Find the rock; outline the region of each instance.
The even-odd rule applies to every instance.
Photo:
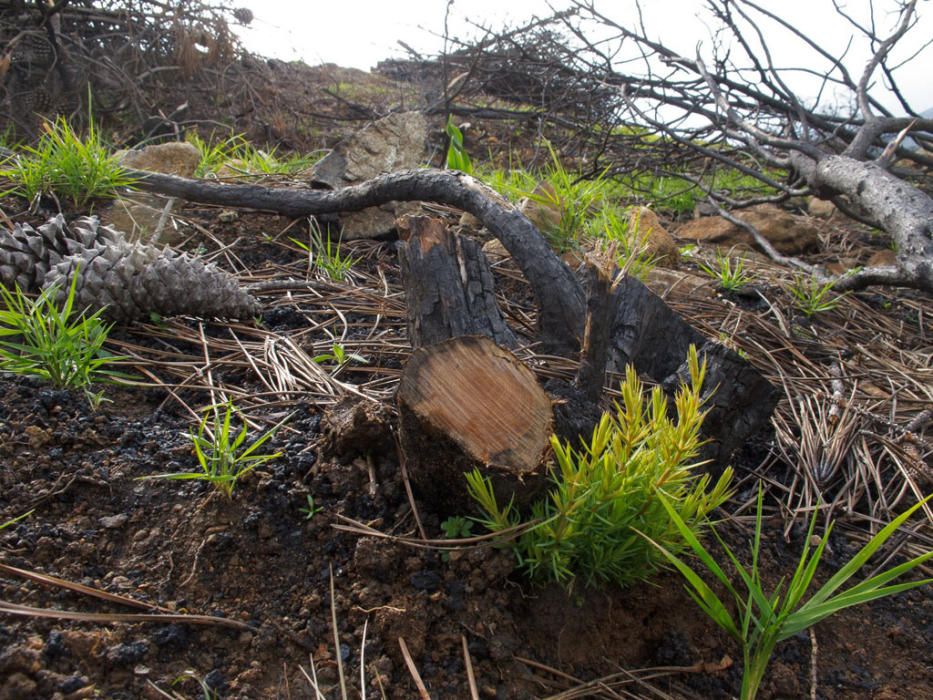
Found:
[[[811,216],[819,218],[830,218],[835,212],[837,210],[835,206],[831,201],[820,199],[816,197],[811,197],[807,205],[807,213]]]
[[[99,522],[100,526],[104,529],[117,529],[123,526],[128,520],[128,516],[125,512],[111,516],[100,517]]]
[[[311,178],[312,184],[332,189],[337,189],[365,181],[382,174],[418,167],[426,161],[427,121],[419,111],[392,114],[369,125],[339,144],[312,169]],[[393,203],[341,216],[342,240],[369,238],[392,231],[396,218],[405,210]]]
[[[121,164],[128,168],[168,174],[188,178],[192,177],[201,159],[200,152],[193,144],[185,142],[172,142],[163,144],[151,145],[139,150],[120,151],[116,154]]]
[[[712,298],[716,296],[715,288],[710,278],[697,275],[689,272],[655,267],[648,271],[645,281],[650,290],[664,299],[673,294],[684,297],[701,298]]]
[[[124,232],[130,241],[170,244],[177,242],[178,236],[174,226],[168,225],[173,200],[146,193],[136,193],[117,198],[104,215],[105,222]],[[189,178],[193,176],[201,158],[200,153],[194,145],[186,142],[172,142],[163,144],[151,145],[139,150],[121,151],[116,154],[120,163],[129,168],[173,175]],[[159,230],[160,223],[164,224]]]
[[[124,233],[127,240],[131,242],[140,242],[150,244],[163,244],[172,245],[180,239],[179,233],[171,221],[172,199],[139,192],[119,197],[102,214],[103,222]]]
[[[663,225],[655,212],[647,207],[632,207],[629,213],[629,234],[637,236],[639,243],[644,242],[646,256],[654,258],[659,265],[665,265],[671,267],[676,267],[680,259],[680,252],[673,238]]]
[[[771,204],[765,204],[738,211],[733,214],[754,226],[781,253],[787,255],[795,255],[816,251],[819,247],[819,240],[816,228],[809,224],[805,218],[793,215]],[[748,232],[719,216],[709,216],[687,222],[676,231],[678,238],[714,245],[721,248],[730,249],[735,247],[751,249],[754,245],[753,238]]]

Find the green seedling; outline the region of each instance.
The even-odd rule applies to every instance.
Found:
[[[108,150],[93,123],[89,126],[87,136],[83,138],[76,133],[64,118],[59,118],[55,123],[44,123],[43,132],[37,145],[22,147],[19,153],[0,164],[0,179],[8,181],[10,187],[0,192],[0,196],[16,195],[35,203],[40,196],[53,195],[70,199],[76,207],[85,207],[91,200],[115,197],[118,189],[132,185],[136,181]]]
[[[822,283],[814,278],[807,278],[797,275],[789,290],[794,299],[795,307],[809,318],[821,312],[833,310],[837,308],[842,299],[847,294],[832,296],[833,281]]]
[[[321,232],[317,226],[312,225],[308,244],[293,238],[289,239],[308,254],[309,269],[318,273],[335,282],[342,282],[346,280],[350,270],[359,260],[351,256],[340,254],[340,241],[335,242]]]
[[[75,274],[63,302],[59,303],[60,289],[56,284],[48,287],[35,299],[28,298],[17,286],[12,292],[0,285],[0,297],[5,308],[0,309],[0,338],[8,339],[0,342],[0,369],[11,373],[38,376],[61,388],[87,388],[92,382],[111,381],[127,375],[106,368],[107,365],[124,358],[107,353],[103,347],[111,327],[101,319],[102,309],[89,315],[74,313],[77,278]]]
[[[843,609],[902,592],[933,582],[930,578],[887,585],[933,558],[933,550],[876,574],[841,591],[845,585],[869,560],[872,556],[931,496],[916,504],[883,528],[844,566],[804,602],[813,581],[832,528],[832,522],[813,550],[813,538],[816,516],[811,519],[803,552],[789,583],[779,582],[770,595],[765,593],[758,566],[761,541],[763,490],[760,486],[757,503],[755,532],[751,550],[751,566],[746,568],[713,529],[717,539],[741,581],[741,590],[734,578],[729,577],[695,535],[692,527],[683,519],[670,499],[662,495],[660,501],[691,550],[703,566],[724,587],[736,611],[735,615],[727,605],[682,558],[651,536],[640,533],[677,568],[687,581],[687,591],[703,612],[741,645],[743,654],[743,673],[740,700],[751,700],[755,698],[776,645]]]
[[[473,175],[473,166],[470,158],[465,149],[462,132],[453,122],[452,118],[449,114],[446,126],[446,132],[448,136],[449,144],[447,152],[446,163],[448,169],[453,170],[457,170],[468,175]]]
[[[368,360],[356,353],[348,353],[343,345],[334,342],[331,347],[331,352],[320,354],[312,358],[314,362],[319,364],[328,363],[333,363],[341,367],[351,361],[358,362],[362,364],[366,364]]]
[[[300,507],[300,512],[304,514],[306,520],[311,520],[316,515],[323,510],[323,507],[316,505],[314,498],[311,494],[307,494],[306,499],[307,505],[301,508]]]
[[[693,347],[688,357],[691,382],[679,390],[674,401],[676,421],[669,416],[667,402],[660,387],[653,389],[647,402],[635,370],[629,367],[621,387],[622,404],[603,416],[590,441],[577,450],[554,437],[551,441],[557,463],[548,497],[533,505],[530,527],[511,545],[524,572],[538,581],[556,581],[569,589],[580,578],[588,585],[612,584],[625,585],[648,578],[667,560],[635,531],[648,532],[671,551],[682,552],[688,544],[658,497],[663,494],[694,535],[703,530],[709,513],[728,497],[732,471],[728,468],[710,489],[710,475],[695,475],[695,461],[701,442],[699,431],[704,415],[701,393],[705,372]],[[501,508],[489,480],[476,470],[467,474],[468,491],[483,513],[479,522],[494,533],[516,527],[522,520],[511,503]]]
[[[447,539],[458,539],[467,538],[472,535],[472,529],[474,522],[468,518],[457,516],[450,516],[441,523],[441,527],[444,532]]]
[[[224,404],[211,406],[206,409],[196,431],[190,430],[188,434],[194,447],[200,471],[167,473],[139,477],[140,480],[158,479],[207,481],[230,499],[238,481],[259,466],[281,456],[281,452],[270,454],[259,454],[258,450],[273,437],[279,428],[287,421],[288,416],[247,446],[249,431],[246,421],[241,418],[239,411],[230,400]],[[231,426],[235,415],[242,424],[238,432]]]
[[[245,176],[254,175],[295,175],[305,171],[320,159],[322,154],[318,152],[307,154],[294,154],[283,158],[277,155],[277,149],[264,150],[256,148],[241,134],[236,134],[222,140],[205,140],[195,132],[190,132],[185,139],[199,150],[200,160],[195,170],[195,177],[205,177],[216,175],[226,167],[228,171]]]
[[[22,514],[4,522],[0,524],[0,531],[1,531],[28,517],[34,513],[36,509],[32,509]]]
[[[616,265],[627,274],[644,281],[657,264],[658,257],[648,252],[651,229],[641,226],[640,216],[634,216],[631,224],[625,212],[615,207],[606,207],[600,211],[598,215],[587,222],[585,230],[588,235],[600,241],[605,241],[614,256]]]
[[[753,281],[753,277],[745,273],[745,259],[741,256],[734,261],[727,255],[716,253],[715,264],[700,263],[699,268],[713,279],[717,280],[720,289],[729,292],[736,292]]]

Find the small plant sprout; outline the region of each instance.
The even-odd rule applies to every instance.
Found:
[[[304,515],[306,520],[310,520],[325,508],[314,503],[314,497],[310,493],[306,496],[308,505],[303,506],[299,509]]]
[[[0,285],[0,297],[5,308],[0,308],[0,338],[8,338],[0,342],[0,370],[18,374],[39,376],[57,387],[86,389],[93,382],[110,381],[127,375],[105,368],[110,363],[123,358],[107,353],[103,348],[110,328],[101,318],[102,309],[90,315],[76,314],[74,308],[77,279],[76,274],[62,302],[58,301],[61,289],[56,285],[49,286],[34,300],[28,297],[17,286],[12,292]],[[89,396],[92,404],[100,404],[100,399],[94,400]]]
[[[196,431],[192,430],[188,433],[194,447],[200,471],[168,473],[139,477],[140,480],[159,479],[207,481],[227,497],[231,498],[237,482],[257,467],[281,456],[280,452],[269,454],[257,454],[258,450],[273,437],[279,428],[288,420],[288,416],[247,446],[249,427],[231,400],[223,404],[211,406],[206,409]],[[234,415],[242,425],[238,433],[232,426]]]
[[[532,524],[512,546],[522,567],[533,579],[556,581],[569,589],[578,578],[590,585],[609,583],[625,585],[648,577],[667,560],[636,532],[649,531],[671,551],[682,552],[689,542],[675,526],[659,495],[665,496],[693,536],[704,528],[709,513],[728,497],[732,471],[728,468],[710,489],[710,475],[694,475],[695,460],[701,443],[699,431],[704,415],[701,393],[705,372],[693,347],[688,355],[691,383],[680,388],[674,400],[676,421],[668,414],[667,400],[657,386],[647,400],[635,371],[629,367],[621,387],[622,403],[611,413],[604,414],[590,441],[577,450],[553,436],[552,445],[557,463],[548,497],[532,505]],[[480,523],[495,533],[517,526],[521,518],[510,504],[500,507],[490,481],[477,470],[467,474],[467,490],[483,512]]]
[[[340,241],[335,242],[321,231],[317,224],[312,221],[310,229],[310,235],[308,244],[293,238],[289,239],[307,253],[309,269],[334,282],[341,282],[346,281],[350,271],[358,259],[340,253]]]
[[[441,522],[441,527],[447,539],[456,539],[467,538],[471,536],[474,523],[472,520],[459,516],[452,516]]]
[[[933,496],[929,496],[907,510],[879,531],[857,554],[804,602],[805,597],[812,584],[832,527],[832,522],[822,538],[813,538],[816,516],[811,519],[801,558],[788,584],[780,582],[769,596],[765,593],[758,566],[761,541],[763,489],[759,486],[754,537],[751,548],[751,566],[746,568],[713,529],[717,539],[740,579],[742,589],[729,577],[699,540],[668,497],[660,495],[659,499],[676,528],[702,565],[725,589],[732,600],[736,614],[729,607],[678,554],[645,533],[640,533],[681,572],[687,581],[687,591],[702,611],[741,645],[743,654],[742,700],[755,698],[772,654],[777,644],[807,629],[821,620],[843,609],[902,592],[933,582],[930,578],[887,585],[933,558],[933,551],[925,553],[897,566],[887,569],[843,590],[843,586],[864,566],[875,552],[920,508]]]
[[[317,355],[311,359],[315,362],[319,364],[332,362],[340,367],[352,361],[364,364],[368,363],[366,359],[357,353],[348,353],[342,344],[334,342],[331,347],[330,352]]]
[[[10,519],[4,522],[0,523],[0,531],[1,531],[28,517],[34,513],[36,509],[32,509],[20,515]]]
[[[717,282],[720,289],[727,292],[735,292],[749,284],[753,280],[752,276],[745,273],[745,260],[742,256],[734,260],[725,254],[717,253],[714,264],[700,263],[700,269]]]
[[[813,277],[807,278],[798,274],[789,288],[790,292],[794,299],[795,307],[809,318],[820,312],[835,310],[846,293],[832,297],[833,281],[822,283]]]
[[[452,118],[449,114],[446,126],[446,131],[449,141],[446,160],[446,165],[449,170],[457,170],[468,175],[473,175],[473,166],[469,156],[465,150],[462,132],[453,122]]]

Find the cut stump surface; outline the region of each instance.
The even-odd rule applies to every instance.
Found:
[[[522,493],[515,493],[517,502],[525,501],[526,486],[536,493],[532,482],[546,474],[546,462],[553,425],[552,401],[539,385],[533,373],[508,352],[485,337],[463,336],[414,351],[403,373],[398,392],[403,447],[407,458],[410,478],[420,495],[440,508],[463,507],[466,503],[464,472],[479,466],[492,478],[501,498],[507,501],[516,486],[523,483]]]

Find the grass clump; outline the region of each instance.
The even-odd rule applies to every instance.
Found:
[[[837,308],[845,294],[833,296],[832,291],[834,285],[832,281],[821,283],[815,278],[798,275],[790,286],[789,291],[794,301],[794,306],[809,319],[818,313],[833,310]]]
[[[309,269],[334,282],[341,282],[346,281],[350,271],[358,259],[340,252],[340,240],[334,241],[323,233],[316,225],[312,225],[309,237],[309,242],[305,243],[294,238],[289,239],[307,253]]]
[[[662,495],[660,502],[700,563],[725,589],[733,605],[727,606],[683,559],[649,535],[644,535],[686,578],[688,592],[704,613],[741,644],[743,655],[743,673],[740,700],[751,700],[755,698],[776,645],[842,609],[892,595],[933,582],[932,578],[887,585],[933,558],[933,552],[928,552],[899,565],[882,571],[844,590],[843,586],[867,563],[870,558],[931,496],[916,504],[883,528],[846,564],[803,603],[811,587],[832,527],[832,523],[813,550],[813,537],[816,513],[811,520],[802,555],[789,582],[780,581],[770,594],[765,593],[758,566],[760,552],[762,519],[762,489],[759,487],[754,538],[751,547],[751,566],[744,567],[730,548],[715,534],[741,582],[741,592],[734,577],[728,576],[705,547],[696,538],[691,525],[681,517],[674,503]]]
[[[74,306],[77,278],[76,274],[62,304],[57,301],[60,289],[56,284],[48,287],[35,300],[27,296],[17,287],[12,291],[0,285],[0,295],[4,308],[0,309],[0,338],[7,338],[0,342],[0,369],[16,374],[39,376],[59,388],[78,388],[85,389],[94,382],[109,381],[124,375],[105,366],[122,358],[106,352],[103,347],[111,327],[101,319],[102,309],[91,314],[75,313]]]
[[[531,525],[513,545],[520,565],[533,580],[557,582],[570,589],[579,578],[591,586],[609,583],[625,585],[648,577],[667,561],[664,555],[638,533],[645,533],[672,552],[683,552],[688,542],[659,496],[663,496],[694,536],[702,530],[709,513],[727,499],[732,473],[728,468],[710,489],[710,475],[699,477],[693,471],[701,442],[699,431],[704,415],[701,394],[706,365],[700,363],[695,349],[691,349],[689,360],[691,383],[680,388],[674,400],[676,421],[668,415],[667,399],[657,386],[646,401],[637,373],[629,366],[622,387],[622,402],[613,413],[604,414],[590,441],[577,449],[552,437],[557,465],[548,497],[533,504]],[[476,471],[467,475],[469,493],[483,511],[479,522],[495,533],[516,526],[522,520],[511,504],[500,507],[489,481]]]
[[[109,152],[92,121],[84,138],[75,132],[65,119],[61,117],[54,122],[46,122],[43,126],[43,133],[36,146],[22,146],[19,153],[0,164],[0,178],[9,182],[9,187],[0,192],[0,196],[15,195],[33,202],[42,196],[52,195],[70,199],[75,206],[82,207],[93,200],[115,197],[117,189],[132,185],[135,181],[119,163],[117,158]]]
[[[731,292],[738,291],[753,281],[753,277],[745,273],[745,258],[739,257],[734,261],[727,255],[717,253],[713,264],[700,263],[699,268],[710,277],[717,281],[719,288],[724,291]]]
[[[210,406],[206,409],[197,429],[189,431],[189,436],[194,447],[200,471],[166,473],[140,477],[141,480],[158,479],[207,481],[230,499],[238,481],[259,466],[279,457],[283,453],[258,454],[258,450],[272,438],[287,418],[247,445],[249,427],[231,400],[223,404]],[[234,415],[242,425],[238,431],[232,426]]]
[[[641,217],[637,214],[631,217],[619,207],[605,207],[594,217],[587,222],[584,229],[587,235],[606,244],[619,269],[643,281],[657,264],[658,260],[657,256],[649,252],[649,241],[651,230],[641,226]]]
[[[265,150],[256,148],[240,133],[221,140],[205,140],[196,133],[192,132],[186,136],[186,140],[197,148],[200,154],[200,161],[194,173],[195,177],[205,177],[217,174],[223,169],[245,175],[295,175],[308,169],[320,159],[321,154],[317,152],[306,154],[292,154],[285,157],[278,155],[276,148]]]

